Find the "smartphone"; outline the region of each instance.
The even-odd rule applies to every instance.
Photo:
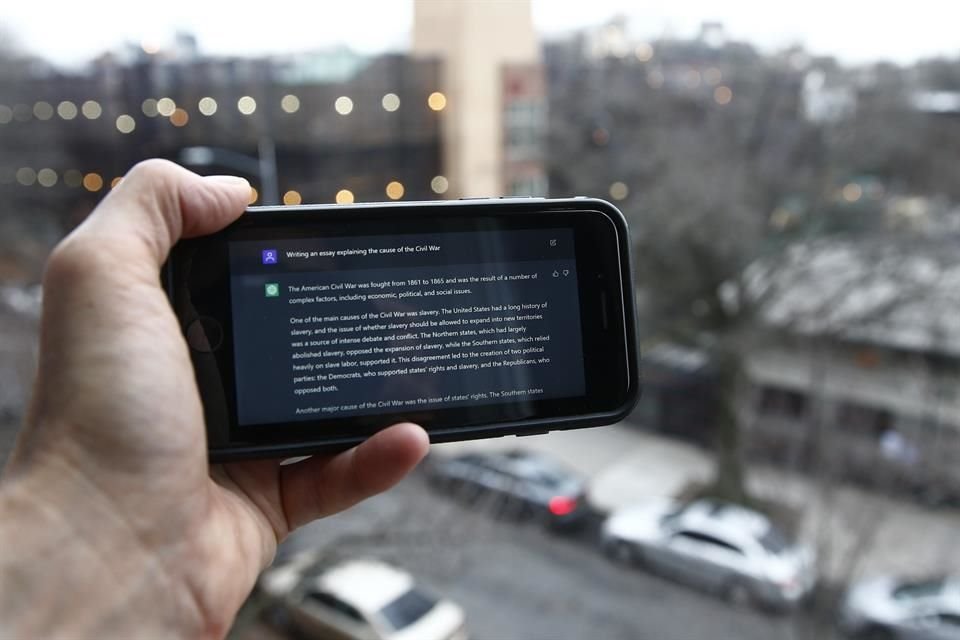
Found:
[[[537,433],[612,423],[627,415],[641,392],[628,231],[624,216],[612,205],[599,199],[507,199],[250,208],[234,223],[217,234],[178,242],[164,269],[165,286],[188,343],[205,412],[211,461],[302,455],[348,448],[398,420],[420,423],[434,442]]]

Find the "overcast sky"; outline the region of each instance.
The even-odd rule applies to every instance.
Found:
[[[203,52],[217,54],[263,54],[315,49],[341,43],[363,51],[398,50],[408,46],[412,21],[412,0],[269,0],[265,2],[238,2],[234,0],[153,1],[109,0],[51,0],[47,2],[27,0],[5,0],[0,22],[20,46],[62,64],[75,65],[124,42],[169,42],[174,31],[185,30],[197,35]],[[628,0],[532,0],[535,27],[547,37],[601,22],[618,13],[630,17],[634,32],[645,37],[694,35],[703,20],[722,21],[732,37],[749,41],[769,50],[800,42],[816,54],[832,54],[855,64],[880,59],[904,62],[935,55],[960,56],[960,37],[957,32],[960,5],[953,0],[914,0],[896,3],[859,0],[806,0],[802,2],[774,3],[751,0],[663,0],[656,2]]]

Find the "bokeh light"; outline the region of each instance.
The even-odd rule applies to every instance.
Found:
[[[289,114],[296,113],[300,108],[300,100],[295,94],[286,94],[281,100],[281,107],[283,111]]]
[[[635,55],[638,61],[643,62],[647,62],[653,58],[654,50],[652,46],[648,43],[641,43],[635,47]]]
[[[724,85],[720,85],[714,91],[714,99],[718,105],[728,105],[732,100],[733,95],[731,89]]]
[[[64,184],[69,187],[74,188],[80,187],[83,182],[83,173],[75,169],[69,169],[64,174]]]
[[[394,112],[398,110],[400,106],[400,98],[394,93],[387,93],[382,98],[381,102],[383,110],[390,112]]]
[[[250,96],[242,96],[237,103],[237,108],[240,113],[244,115],[251,115],[256,111],[257,105],[255,99]]]
[[[78,115],[79,111],[76,105],[70,101],[63,101],[58,104],[57,111],[60,117],[64,120],[73,120]]]
[[[121,183],[122,179],[122,177],[116,177],[111,180],[110,187],[111,189],[115,188]]]
[[[83,179],[83,184],[84,188],[91,192],[98,192],[103,186],[103,178],[97,173],[93,172],[85,175]]]
[[[335,200],[337,204],[350,204],[354,203],[354,196],[353,192],[347,189],[341,189],[336,193]]]
[[[98,119],[102,114],[102,109],[99,103],[94,100],[87,100],[82,104],[81,109],[82,114],[87,118],[93,120]]]
[[[35,103],[33,110],[34,116],[39,120],[43,121],[50,120],[53,116],[55,112],[54,108],[50,103],[43,101],[39,101]]]
[[[255,204],[259,198],[259,192],[255,187],[251,186],[250,191],[250,196],[247,204]]]
[[[863,194],[863,190],[860,184],[851,182],[845,185],[842,190],[842,197],[848,202],[853,203],[859,201]]]
[[[397,200],[403,197],[405,190],[403,184],[398,181],[392,181],[387,184],[385,191],[387,196],[392,200]]]
[[[337,113],[341,115],[348,115],[353,111],[354,105],[353,100],[346,96],[341,96],[336,99],[334,106]]]
[[[24,186],[32,186],[36,181],[37,175],[35,170],[29,167],[20,167],[16,173],[16,179],[18,183]]]
[[[174,126],[178,127],[182,127],[186,125],[189,121],[189,115],[185,109],[181,108],[177,108],[170,117],[170,121]]]
[[[215,99],[208,96],[200,99],[198,103],[198,109],[203,116],[213,116],[217,111],[218,105]]]
[[[0,105],[0,124],[6,124],[12,121],[13,117],[13,110],[9,106],[5,105]]]
[[[142,102],[141,106],[141,110],[144,115],[151,118],[155,117],[159,115],[158,105],[158,101],[153,98],[147,98]]]
[[[610,185],[609,192],[612,199],[620,201],[625,199],[629,193],[629,188],[624,182],[616,181]]]
[[[124,134],[128,134],[134,131],[136,127],[136,122],[129,114],[121,114],[116,120],[116,127],[119,132]]]
[[[58,181],[58,174],[53,169],[47,168],[42,168],[37,173],[37,182],[44,187],[54,187]]]
[[[429,96],[427,101],[429,108],[435,111],[441,111],[447,106],[447,98],[442,92],[432,92]]]
[[[443,175],[439,175],[434,177],[431,181],[430,185],[434,193],[439,194],[443,194],[447,192],[449,188],[449,182],[447,178]]]
[[[283,203],[286,205],[298,205],[302,203],[302,196],[298,191],[294,190],[290,190],[285,192],[283,196]]]
[[[176,109],[176,104],[173,99],[166,97],[162,97],[157,102],[157,110],[160,116],[170,117]]]

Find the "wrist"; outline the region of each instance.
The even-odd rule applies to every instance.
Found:
[[[149,554],[133,530],[119,521],[109,504],[98,504],[98,494],[76,478],[26,473],[0,484],[0,594],[0,637],[131,637],[198,636],[197,629],[184,626],[195,619],[178,600],[183,592],[170,577],[157,554]]]

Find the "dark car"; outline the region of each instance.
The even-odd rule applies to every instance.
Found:
[[[547,526],[561,528],[581,523],[590,512],[586,499],[586,482],[579,475],[543,455],[524,451],[470,453],[449,458],[434,459],[428,468],[432,486],[473,504],[481,503],[498,516],[520,520],[536,520]]]

